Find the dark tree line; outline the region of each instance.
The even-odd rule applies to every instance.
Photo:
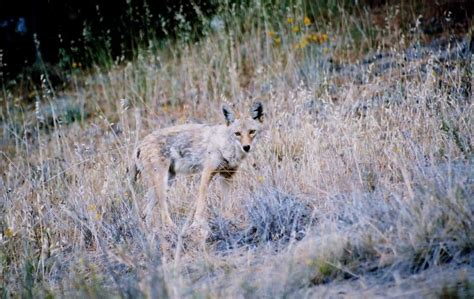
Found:
[[[60,59],[67,59],[79,61],[87,59],[87,51],[94,51],[95,47],[105,47],[114,56],[121,55],[130,56],[135,46],[143,40],[153,37],[160,38],[167,34],[174,34],[182,21],[176,18],[177,13],[181,15],[191,27],[198,24],[199,13],[207,17],[214,12],[217,6],[216,1],[157,0],[116,0],[112,1],[96,0],[0,0],[0,70],[5,78],[11,77],[19,72],[25,67],[31,66],[40,59],[47,63],[54,64],[58,63]]]
[[[112,57],[123,56],[127,58],[133,57],[133,51],[137,49],[140,43],[145,44],[151,38],[173,37],[181,32],[185,19],[185,30],[192,33],[199,30],[201,17],[207,18],[214,14],[223,1],[215,0],[112,0],[0,0],[0,80],[12,78],[23,70],[43,62],[52,65],[68,66],[75,62],[80,62],[84,65],[92,63],[102,49]],[[430,34],[442,32],[447,28],[463,27],[466,32],[474,13],[474,0],[361,0],[357,1],[340,0],[353,8],[361,8],[364,4],[371,7],[395,5],[417,13],[422,10],[424,31]],[[324,8],[319,7],[318,1],[307,0],[307,4],[317,11]],[[235,0],[230,2],[244,4],[253,0]],[[276,0],[260,0],[264,3],[282,3]],[[199,34],[190,34],[195,38]]]

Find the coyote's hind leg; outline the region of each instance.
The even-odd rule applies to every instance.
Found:
[[[146,218],[149,223],[153,223],[156,218],[154,212],[157,204],[160,212],[161,222],[165,225],[175,227],[175,225],[170,216],[167,201],[167,194],[168,180],[170,165],[171,164],[169,160],[164,158],[157,158],[151,157],[147,163],[144,163],[145,172],[147,173],[148,186],[150,186],[148,202],[146,208]]]

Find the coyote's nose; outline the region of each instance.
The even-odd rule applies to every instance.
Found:
[[[249,152],[250,149],[250,145],[245,145],[244,144],[243,149],[245,152]]]

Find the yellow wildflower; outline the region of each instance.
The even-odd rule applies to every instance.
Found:
[[[264,181],[264,176],[261,175],[257,177],[258,181],[261,183],[265,182]]]
[[[295,33],[300,31],[300,27],[298,26],[293,26],[292,29],[293,33],[294,31]]]
[[[313,33],[309,34],[307,39],[312,42],[319,42],[319,38],[317,34],[316,33]]]
[[[301,38],[300,42],[299,43],[299,48],[303,49],[304,48],[308,45],[308,41],[307,38]]]
[[[305,48],[308,44],[309,43],[307,37],[302,37],[299,42],[294,45],[294,48],[297,49],[301,49]]]
[[[322,34],[321,36],[320,34],[320,42],[322,43],[326,42],[329,38],[330,37],[326,34]]]
[[[306,16],[304,18],[304,23],[307,27],[308,26],[312,23],[310,18]]]
[[[75,62],[72,63],[72,68],[76,68],[77,67],[77,63]]]
[[[289,17],[288,16],[287,21],[289,24],[293,24],[294,22],[294,18],[293,17]]]
[[[308,40],[311,42],[318,43],[322,43],[326,42],[329,38],[327,34],[323,34],[313,33],[308,35]]]
[[[14,233],[12,229],[10,228],[6,228],[5,232],[5,236],[9,238],[13,237]]]
[[[275,39],[274,37],[274,43],[277,47],[278,46],[281,44],[281,38],[280,37],[276,37]]]
[[[276,36],[276,33],[274,31],[270,31],[266,34],[270,37],[272,37]]]

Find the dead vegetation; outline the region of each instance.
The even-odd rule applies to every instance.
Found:
[[[87,76],[73,74],[74,87],[63,95],[56,95],[44,77],[43,89],[37,91],[35,108],[16,104],[13,93],[3,92],[7,105],[2,107],[0,234],[0,279],[4,296],[127,297],[250,297],[323,296],[344,285],[338,296],[364,294],[386,296],[383,290],[410,290],[414,296],[471,296],[473,279],[474,215],[473,131],[472,78],[472,51],[469,47],[471,33],[434,45],[421,44],[417,27],[411,36],[388,26],[382,30],[392,47],[375,49],[360,63],[335,63],[332,53],[341,52],[353,36],[344,34],[341,26],[355,26],[366,33],[364,20],[350,19],[350,24],[305,24],[303,8],[284,13],[295,19],[262,23],[255,19],[266,13],[265,8],[257,6],[253,12],[237,18],[232,10],[221,18],[226,26],[194,44],[176,44],[172,50],[154,55],[145,52],[136,61]],[[254,153],[237,175],[230,199],[223,202],[217,182],[211,185],[208,208],[212,232],[207,240],[200,242],[187,238],[184,232],[163,231],[160,227],[147,227],[140,215],[146,194],[142,187],[129,185],[124,172],[137,140],[155,128],[189,122],[221,122],[219,107],[224,98],[242,107],[251,99],[262,99],[267,110],[266,132]],[[198,181],[179,178],[169,193],[170,210],[176,223],[183,228],[195,201]],[[316,30],[326,30],[328,41],[302,44],[301,38]],[[232,26],[235,20],[254,26]],[[458,281],[451,276],[452,270],[460,274]],[[291,28],[299,21],[300,31]],[[371,36],[358,35],[364,42]],[[394,37],[403,40],[394,44]]]

